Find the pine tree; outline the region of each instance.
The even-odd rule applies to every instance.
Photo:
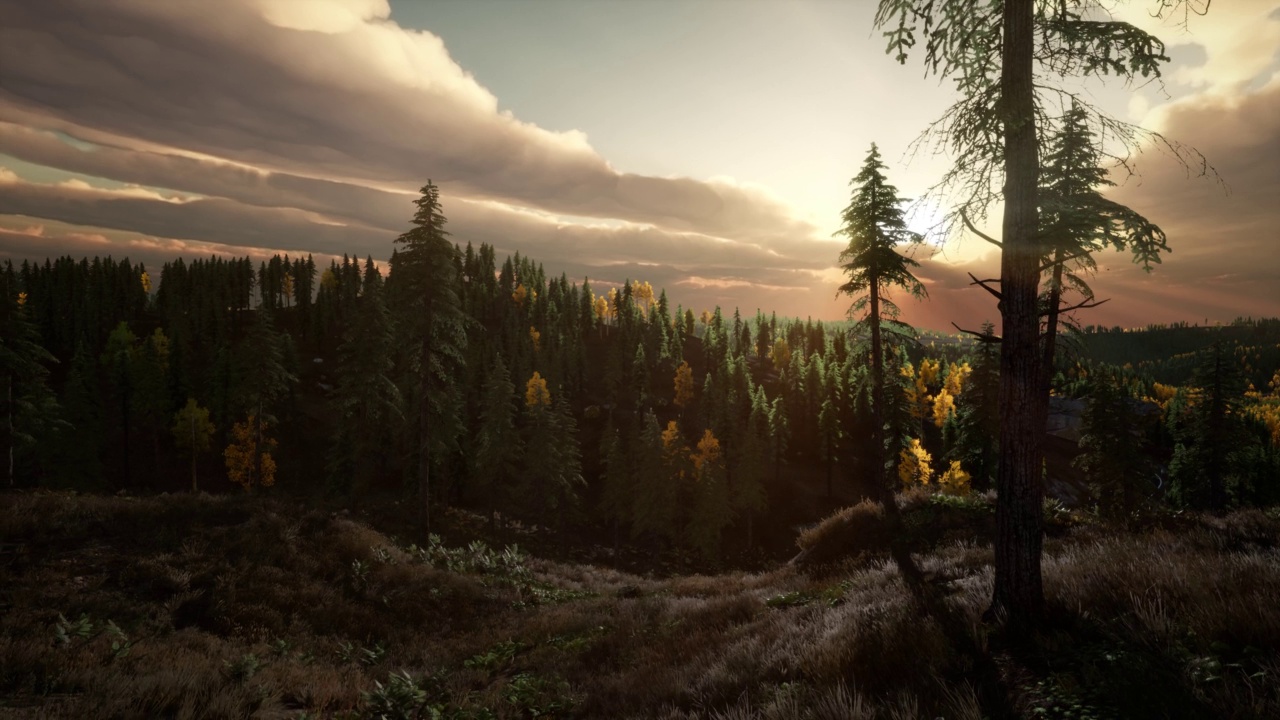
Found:
[[[472,470],[477,492],[485,496],[491,528],[495,521],[497,507],[505,503],[505,483],[509,483],[517,474],[521,449],[519,435],[515,426],[516,409],[514,388],[504,363],[498,356],[491,367],[482,390],[482,405]]]
[[[909,327],[896,320],[900,310],[886,293],[892,288],[903,288],[913,297],[922,298],[927,295],[925,288],[910,272],[917,262],[898,253],[895,248],[902,243],[919,243],[923,238],[907,229],[896,188],[888,184],[878,150],[873,144],[860,173],[849,183],[856,186],[850,203],[842,215],[843,225],[839,233],[849,238],[849,246],[840,254],[840,264],[850,278],[838,291],[855,298],[850,314],[859,316],[853,328],[869,337],[872,427],[870,467],[880,475],[873,480],[888,511],[897,514],[892,487],[883,473],[885,442],[885,344],[881,333],[909,336]]]
[[[250,444],[246,445],[237,441],[237,445],[257,454],[256,463],[271,462],[271,473],[265,465],[256,468],[241,484],[249,488],[253,483],[268,484],[262,481],[270,475],[274,483],[275,463],[266,458],[267,449],[274,446],[274,441],[267,438],[267,427],[279,423],[275,414],[277,403],[285,397],[296,378],[286,366],[286,345],[287,337],[276,331],[270,312],[267,308],[260,306],[253,314],[253,322],[236,356],[237,379],[234,403],[241,417],[246,417],[255,436]]]
[[[394,337],[390,314],[384,302],[380,279],[370,262],[367,266],[364,295],[360,299],[352,322],[348,323],[338,350],[336,387],[332,402],[337,421],[329,459],[331,481],[335,486],[349,491],[362,488],[385,463],[388,436],[403,419],[401,392],[392,379],[394,367]]]
[[[998,402],[999,382],[999,352],[997,344],[992,342],[980,342],[971,363],[972,371],[963,394],[958,400],[956,413],[943,427],[947,461],[958,461],[969,472],[974,490],[984,491],[990,487],[995,477],[999,428]],[[988,322],[981,330],[987,336],[993,335],[994,327]]]
[[[1138,419],[1131,405],[1130,397],[1114,376],[1099,374],[1090,378],[1089,403],[1083,419],[1084,425],[1079,444],[1081,452],[1073,464],[1083,470],[1089,482],[1094,488],[1099,507],[1104,514],[1120,518],[1126,517],[1137,508],[1139,501],[1139,486],[1147,475],[1143,450],[1135,434],[1139,428]]]
[[[1176,429],[1177,444],[1170,466],[1171,491],[1175,501],[1186,506],[1221,511],[1228,505],[1228,479],[1232,473],[1230,461],[1231,451],[1245,434],[1241,425],[1241,406],[1244,384],[1237,362],[1222,343],[1214,343],[1198,362],[1192,380],[1196,391],[1185,420]]]
[[[118,447],[121,454],[121,481],[127,485],[133,482],[131,460],[131,430],[134,420],[135,391],[136,377],[133,367],[136,355],[136,337],[127,322],[121,321],[111,333],[101,357],[109,396],[113,399],[109,423],[119,429],[121,437]]]
[[[464,363],[467,319],[461,308],[458,271],[454,258],[456,250],[447,240],[446,219],[441,211],[438,188],[429,181],[422,189],[412,227],[395,241],[403,246],[394,257],[389,282],[397,286],[396,298],[401,304],[395,309],[409,340],[416,344],[417,381],[415,419],[417,424],[418,488],[421,533],[425,538],[430,532],[431,502],[431,466],[434,458],[453,445],[457,427],[451,420],[457,401],[456,379]]]
[[[733,513],[727,485],[725,460],[718,440],[710,430],[705,430],[691,458],[692,468],[692,497],[691,512],[685,531],[685,536],[690,545],[699,551],[705,559],[712,560],[718,557],[723,529],[733,520]]]
[[[634,503],[635,487],[632,476],[632,469],[620,434],[610,419],[602,433],[600,455],[603,464],[600,509],[602,515],[611,522],[613,530],[613,541],[615,556],[618,549],[621,525],[631,520],[634,514]]]
[[[43,437],[60,423],[60,410],[55,397],[47,384],[48,370],[46,366],[57,361],[40,343],[37,329],[28,317],[26,292],[16,292],[11,263],[7,266],[2,302],[3,313],[0,317],[0,379],[4,384],[3,409],[8,486],[15,487],[17,478],[18,460]]]

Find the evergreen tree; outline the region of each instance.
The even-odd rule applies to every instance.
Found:
[[[689,518],[685,530],[685,536],[689,544],[701,553],[705,559],[712,560],[718,558],[723,530],[733,520],[733,510],[728,491],[725,460],[718,441],[710,429],[705,431],[691,457],[692,469],[692,494]]]
[[[518,470],[521,452],[520,439],[515,424],[516,411],[514,387],[504,363],[499,356],[494,361],[483,386],[480,424],[476,437],[476,445],[472,468],[476,491],[485,497],[491,528],[495,521],[497,507],[504,505],[506,485],[515,477]]]
[[[49,372],[46,366],[57,361],[40,343],[37,329],[28,317],[26,292],[16,292],[12,267],[9,263],[1,298],[3,313],[0,317],[0,376],[4,384],[3,409],[7,480],[10,487],[15,487],[20,459],[60,423],[58,402],[46,383]]]
[[[603,464],[600,509],[601,513],[612,525],[614,551],[616,555],[618,548],[621,525],[631,519],[634,514],[634,486],[631,466],[620,434],[610,419],[602,432],[600,455]]]
[[[451,420],[457,403],[456,377],[464,364],[467,319],[461,309],[458,268],[454,260],[456,249],[447,241],[446,220],[441,211],[438,188],[430,181],[422,188],[413,222],[414,227],[397,238],[396,242],[403,246],[393,258],[390,280],[397,287],[398,313],[409,340],[416,345],[417,381],[414,396],[416,401],[415,418],[417,424],[418,488],[421,532],[425,538],[430,531],[431,501],[431,468],[433,457],[453,446],[457,427]]]
[[[1099,373],[1091,378],[1088,407],[1084,415],[1084,428],[1079,444],[1082,453],[1073,461],[1085,474],[1093,488],[1101,512],[1121,519],[1136,510],[1140,501],[1141,486],[1148,473],[1137,433],[1140,426],[1130,398],[1115,377]]]
[[[120,439],[117,446],[121,456],[121,481],[126,484],[132,483],[131,452],[132,448],[131,433],[134,417],[136,373],[133,368],[136,352],[137,339],[127,322],[121,321],[111,333],[101,357],[109,396],[112,400],[109,424],[115,426],[120,431]]]
[[[838,291],[856,298],[849,314],[859,316],[853,328],[869,338],[872,428],[870,466],[877,475],[873,481],[888,511],[897,514],[892,486],[883,470],[886,464],[884,431],[885,421],[885,343],[881,333],[909,336],[909,327],[896,320],[900,310],[886,293],[892,288],[903,288],[913,297],[922,298],[927,295],[924,287],[910,272],[917,262],[898,253],[895,248],[902,243],[918,243],[923,238],[908,230],[896,189],[887,182],[878,150],[873,144],[861,171],[849,184],[856,185],[850,204],[842,214],[843,225],[839,233],[849,238],[849,246],[840,254],[840,264],[850,278]]]
[[[1228,480],[1233,472],[1229,462],[1232,451],[1245,435],[1242,425],[1241,406],[1244,385],[1237,362],[1222,343],[1214,343],[1197,365],[1192,381],[1195,392],[1189,409],[1182,418],[1175,416],[1177,444],[1170,466],[1171,493],[1175,501],[1185,506],[1221,511],[1228,505]]]
[[[383,298],[380,278],[371,262],[366,265],[365,291],[358,304],[353,322],[347,324],[337,358],[337,382],[332,404],[337,421],[335,436],[331,445],[329,464],[332,484],[345,490],[359,489],[367,484],[377,472],[385,468],[388,436],[403,418],[401,392],[392,379],[394,367],[394,339],[391,318]]]
[[[982,4],[966,0],[880,0],[874,22],[890,40],[887,49],[902,63],[919,41],[930,73],[955,80],[960,98],[930,129],[956,160],[936,189],[961,199],[955,214],[973,229],[967,213],[983,213],[998,198],[1003,200],[1001,240],[987,238],[1001,247],[999,290],[984,280],[978,284],[998,298],[1002,322],[999,461],[995,569],[991,615],[1006,614],[1015,633],[1024,635],[1044,609],[1041,557],[1043,544],[1042,417],[1044,406],[1041,366],[1039,283],[1044,248],[1038,211],[1039,168],[1043,112],[1036,106],[1043,96],[1064,91],[1052,82],[1057,76],[1114,74],[1123,78],[1159,76],[1161,63],[1169,60],[1159,39],[1127,23],[1088,17],[1095,4],[1082,0],[1047,2],[1019,0]],[[1112,137],[1131,148],[1153,135],[1121,122],[1099,116]],[[1161,1],[1157,16],[1190,4],[1190,0]],[[1189,155],[1185,148],[1164,142],[1181,159]]]
[[[955,415],[943,426],[944,442],[948,449],[945,459],[959,462],[969,472],[973,489],[983,492],[990,487],[995,477],[997,457],[997,444],[999,433],[998,395],[999,389],[999,352],[996,342],[981,342],[978,346],[971,365],[972,371],[964,393],[959,399]],[[987,322],[981,330],[989,337],[995,328]]]

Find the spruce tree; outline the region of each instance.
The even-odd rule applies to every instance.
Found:
[[[854,330],[867,338],[869,343],[865,350],[870,356],[872,429],[870,466],[875,474],[873,481],[888,512],[896,514],[892,481],[885,469],[896,453],[886,446],[884,434],[886,397],[885,357],[886,347],[884,335],[910,336],[910,328],[897,320],[899,309],[887,294],[893,288],[902,288],[912,297],[922,298],[927,295],[925,288],[911,273],[917,262],[898,253],[896,249],[900,244],[921,242],[921,235],[908,231],[896,188],[888,183],[877,147],[873,144],[860,173],[850,181],[855,187],[850,204],[842,214],[843,226],[837,233],[849,237],[849,245],[840,255],[841,266],[850,279],[839,288],[839,292],[855,298],[849,314],[856,317]]]
[[[416,453],[418,460],[418,499],[421,531],[424,538],[429,534],[431,513],[431,466],[453,445],[458,427],[452,420],[456,415],[457,395],[456,379],[464,363],[467,319],[460,306],[458,267],[454,260],[456,249],[449,242],[444,227],[447,221],[441,210],[438,188],[428,180],[415,203],[417,210],[412,221],[414,227],[395,239],[402,246],[392,260],[389,282],[396,286],[396,313],[408,341],[415,346],[416,379],[414,420],[417,426]]]
[[[336,386],[332,402],[337,422],[335,436],[331,445],[329,465],[332,485],[346,491],[358,490],[366,486],[378,471],[384,468],[388,450],[388,439],[403,418],[401,392],[392,379],[394,360],[394,337],[390,314],[385,304],[379,276],[370,262],[367,266],[364,294],[359,300],[353,321],[347,324],[337,355]]]
[[[47,384],[48,366],[57,361],[40,343],[37,329],[28,317],[26,292],[17,292],[11,264],[7,268],[0,318],[0,382],[4,382],[3,393],[4,444],[6,452],[6,474],[9,487],[15,487],[20,458],[60,422],[58,402]]]

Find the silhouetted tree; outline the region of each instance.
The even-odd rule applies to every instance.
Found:
[[[908,230],[896,189],[887,182],[878,150],[873,144],[861,171],[851,182],[855,189],[849,205],[842,214],[843,225],[839,233],[849,238],[849,245],[840,255],[840,265],[849,278],[837,291],[855,298],[849,314],[857,317],[854,329],[866,335],[869,341],[872,428],[870,466],[875,473],[874,484],[889,513],[896,513],[892,484],[885,470],[887,463],[895,454],[885,445],[885,344],[881,333],[910,334],[910,328],[896,319],[900,310],[887,294],[891,288],[903,288],[913,297],[922,298],[927,295],[925,288],[910,272],[919,263],[896,252],[898,244],[921,242],[921,236]]]

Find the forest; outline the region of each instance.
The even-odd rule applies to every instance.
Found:
[[[106,492],[275,491],[331,497],[351,504],[417,496],[424,468],[433,480],[423,498],[438,510],[459,504],[496,522],[517,522],[710,563],[758,560],[762,537],[774,556],[791,546],[790,527],[821,519],[767,511],[807,494],[810,514],[878,495],[871,461],[873,385],[866,343],[855,325],[681,307],[644,281],[628,281],[597,295],[588,279],[548,278],[540,264],[519,254],[499,261],[492,247],[439,245],[456,308],[425,372],[418,340],[423,309],[406,272],[414,248],[393,251],[386,277],[378,263],[347,256],[323,268],[306,258],[174,260],[152,274],[127,260],[61,258],[4,266],[8,363],[5,437],[9,485]],[[1273,505],[1280,497],[1280,320],[1240,320],[1229,326],[1109,330],[1086,327],[1065,337],[1051,380],[1054,397],[1088,399],[1079,419],[1079,454],[1048,470],[1080,487],[1079,502],[1093,512],[1121,518],[1153,505],[1212,510]],[[883,355],[888,459],[896,491],[917,486],[956,496],[992,489],[996,452],[998,357],[995,344],[958,335],[938,343],[899,324]],[[403,240],[423,230],[443,239],[444,217],[430,185],[419,204],[431,211]]]

